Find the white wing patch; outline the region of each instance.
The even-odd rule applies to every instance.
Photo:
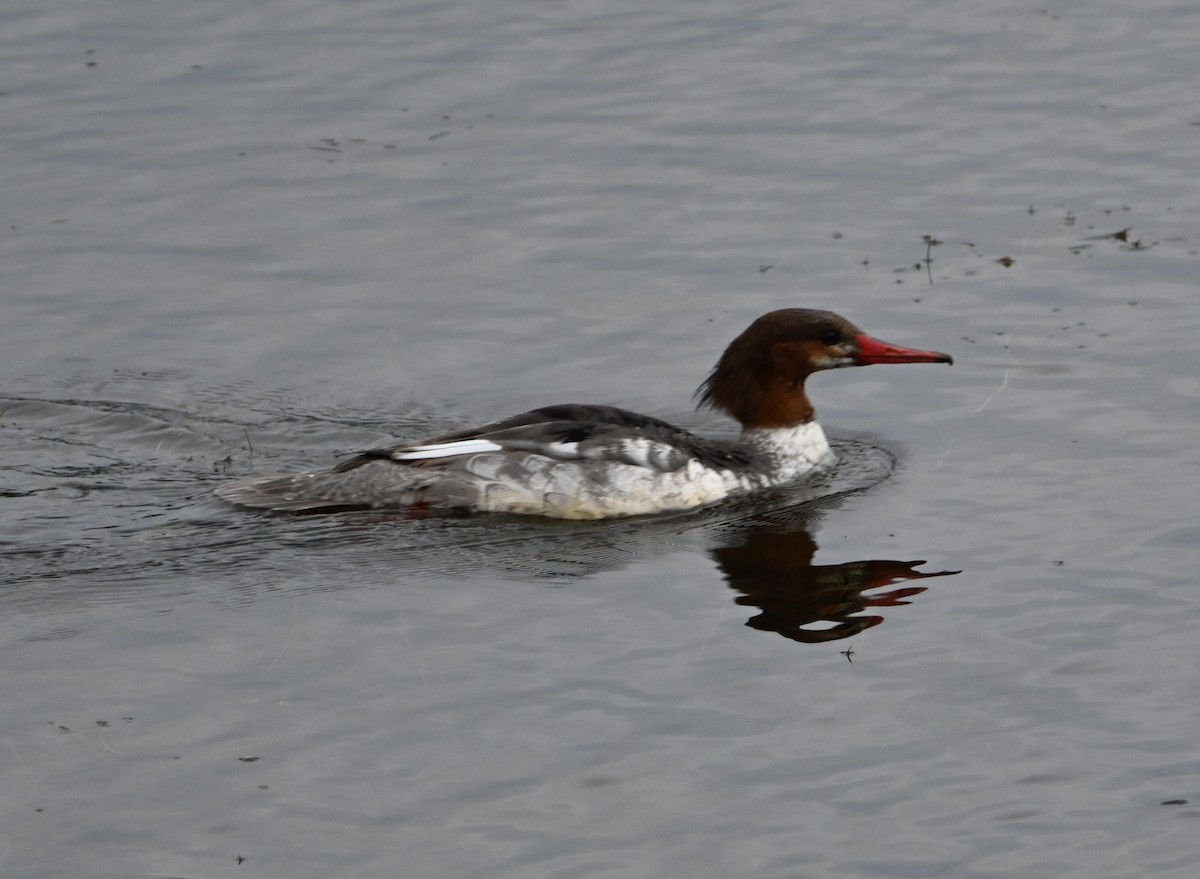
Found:
[[[619,463],[660,471],[673,471],[682,466],[690,457],[684,452],[665,443],[643,438],[595,441],[591,442],[557,441],[505,437],[496,441],[485,438],[476,438],[439,443],[424,443],[397,448],[389,454],[393,460],[403,462],[454,458],[484,453],[509,452],[525,452],[562,461],[592,460]]]
[[[422,460],[454,457],[479,453],[501,451],[503,447],[493,442],[483,439],[473,439],[451,442],[408,446],[392,451],[391,458],[398,461]]]
[[[547,442],[545,443],[532,443],[523,448],[555,458],[566,460],[572,460],[581,458],[580,446],[579,442]]]

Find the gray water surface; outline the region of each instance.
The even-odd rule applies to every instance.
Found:
[[[0,652],[0,871],[6,877],[920,877],[1194,877],[1200,795],[1196,490],[1200,417],[1198,9],[1193,4],[1092,2],[608,3],[26,2],[0,12]],[[731,427],[689,400],[725,344],[762,312],[789,305],[834,309],[885,340],[953,353],[955,366],[878,367],[824,374],[809,383],[819,414],[851,461],[834,486],[685,516],[585,525],[492,517],[411,521],[386,515],[289,518],[251,514],[212,501],[211,487],[234,476],[332,464],[339,454],[562,401],[614,403],[717,433]]]

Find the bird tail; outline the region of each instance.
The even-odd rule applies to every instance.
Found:
[[[217,487],[214,492],[218,498],[243,507],[280,512],[301,513],[321,513],[372,509],[422,507],[435,500],[429,496],[431,482],[427,475],[413,469],[381,461],[341,472],[331,471],[247,477]]]

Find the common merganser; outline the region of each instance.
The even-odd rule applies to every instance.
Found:
[[[244,478],[216,488],[216,496],[241,506],[285,512],[328,512],[362,509],[400,509],[416,515],[432,512],[501,512],[567,519],[602,519],[684,510],[786,484],[832,467],[836,460],[805,391],[805,379],[815,371],[880,363],[953,363],[948,354],[891,345],[869,336],[832,311],[783,308],[760,317],[730,344],[696,394],[700,404],[722,411],[742,424],[737,440],[703,438],[660,419],[605,405],[557,404],[484,425],[360,453],[327,471]]]

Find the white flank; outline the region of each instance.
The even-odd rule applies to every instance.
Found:
[[[490,441],[482,439],[475,439],[444,443],[412,446],[394,451],[391,456],[395,460],[401,461],[430,459],[466,455],[487,452],[496,452],[502,450],[502,446]]]

